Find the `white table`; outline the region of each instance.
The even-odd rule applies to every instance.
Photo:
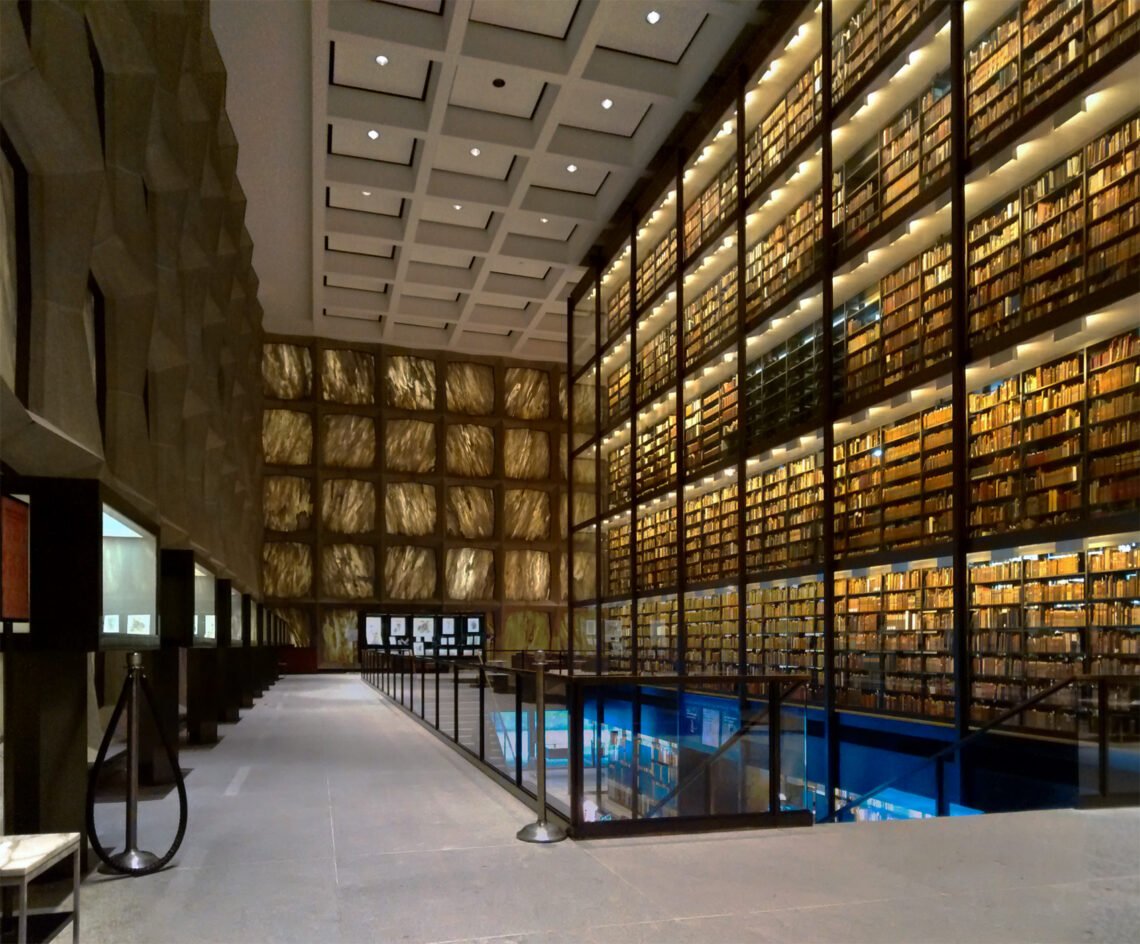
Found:
[[[12,835],[0,837],[0,886],[5,888],[19,886],[19,909],[17,921],[17,944],[29,944],[29,924],[33,933],[33,941],[50,941],[71,921],[74,944],[79,944],[79,898],[81,847],[79,833],[50,833],[27,835]],[[70,855],[73,859],[73,872],[72,911],[32,915],[28,915],[28,888],[29,882]]]

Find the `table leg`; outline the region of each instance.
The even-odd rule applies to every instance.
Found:
[[[20,888],[20,892],[18,922],[18,944],[27,944],[27,935],[28,883],[26,877],[21,879]]]
[[[78,846],[73,856],[73,944],[79,944],[80,912],[80,874],[81,870],[80,865],[80,850]]]

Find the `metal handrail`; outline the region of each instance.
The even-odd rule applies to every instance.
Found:
[[[900,782],[908,779],[932,764],[936,764],[947,756],[955,753],[1029,708],[1070,685],[1095,683],[1099,686],[1131,684],[1140,684],[1140,676],[1076,674],[1058,681],[1015,706],[1006,710],[981,727],[921,761],[908,771],[891,778],[854,800],[837,809],[818,822],[825,823],[834,821],[840,816]],[[1097,763],[1103,766],[1106,762],[1103,752]],[[1100,778],[1103,785],[1105,771],[1101,771]],[[1105,716],[1102,710],[1101,715],[1103,725]]]

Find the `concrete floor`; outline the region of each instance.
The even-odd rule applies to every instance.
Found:
[[[213,747],[184,753],[190,797],[190,825],[175,867],[159,875],[123,880],[94,875],[84,885],[82,942],[110,944],[184,942],[524,942],[528,944],[827,941],[848,942],[1134,941],[1140,939],[1140,811],[1056,812],[641,840],[613,840],[540,847],[516,842],[514,832],[531,818],[529,810],[353,676],[285,677]],[[157,847],[174,814],[173,798],[146,803],[141,837],[143,846]],[[110,806],[100,808],[99,820],[109,845],[123,832]]]

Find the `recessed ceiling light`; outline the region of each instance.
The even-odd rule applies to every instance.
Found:
[[[608,110],[614,105],[613,100],[609,98],[604,98],[601,103],[602,108]]]
[[[362,195],[367,197],[372,195],[372,191],[361,191]]]
[[[504,87],[506,83],[504,79],[500,78],[495,78],[491,84],[496,88],[500,88]]]
[[[481,152],[480,148],[476,147],[472,147],[470,150],[470,154],[474,157],[480,156]]]
[[[462,205],[457,203],[458,204],[453,204],[453,208],[457,211],[462,210]]]
[[[542,217],[541,220],[542,223],[545,224],[549,222],[549,219],[546,217]]]
[[[573,173],[577,172],[578,168],[576,164],[571,163],[566,166],[566,169],[569,173]]]
[[[652,25],[656,25],[661,19],[661,14],[655,10],[651,10],[646,16],[647,22]]]
[[[372,140],[376,140],[379,136],[379,131],[372,129],[367,132],[367,136]]]

